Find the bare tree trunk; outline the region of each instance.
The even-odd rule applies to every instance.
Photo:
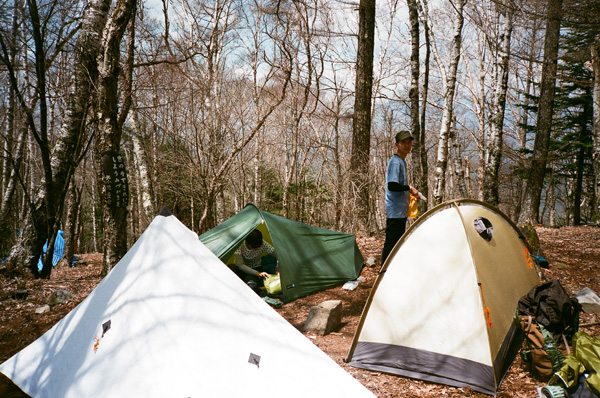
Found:
[[[485,27],[487,22],[479,22],[481,32],[476,35],[477,63],[479,70],[477,82],[471,70],[471,65],[475,65],[475,62],[465,62],[467,75],[469,79],[471,98],[478,125],[477,136],[475,143],[479,152],[477,172],[479,187],[477,194],[477,199],[483,200],[483,191],[482,186],[484,179],[486,136],[486,83],[487,67],[486,61],[488,37]],[[469,188],[471,198],[473,193]]]
[[[8,89],[6,124],[6,133],[2,145],[2,152],[0,152],[0,220],[7,220],[8,211],[8,207],[12,199],[18,174],[19,160],[19,146],[17,143],[16,156],[11,156],[11,143],[14,139],[16,127],[17,104],[16,95],[14,87],[11,84]],[[14,2],[13,5],[12,33],[8,44],[7,56],[12,64],[16,66],[17,57],[18,13],[18,2]],[[5,240],[10,232],[9,222],[5,222],[3,226],[0,226],[0,250],[5,249],[4,244]],[[17,140],[21,140],[21,153],[26,140],[24,135]],[[22,129],[23,135],[27,133],[26,129]]]
[[[141,202],[139,226],[143,231],[157,211],[153,206],[151,186],[150,181],[148,157],[142,144],[141,138],[144,134],[136,111],[133,111],[129,119],[132,126],[131,138],[133,146],[133,154],[134,162],[140,183],[139,189]]]
[[[464,172],[464,177],[466,190],[466,194],[468,198],[472,198],[474,197],[471,176],[471,169],[469,160],[468,156],[463,156]]]
[[[128,108],[124,107],[119,117],[118,98],[118,82],[120,66],[120,45],[128,25],[134,23],[136,8],[136,0],[119,0],[116,5],[106,25],[102,41],[102,52],[98,67],[99,73],[98,96],[98,116],[99,124],[96,142],[96,162],[98,169],[102,174],[102,204],[104,227],[103,235],[104,251],[103,265],[101,275],[107,275],[127,251],[127,219],[129,199],[129,190],[125,158],[121,151],[122,124],[126,118]],[[128,101],[127,94],[131,94],[130,90],[125,96],[124,105]]]
[[[435,206],[443,202],[446,183],[446,174],[448,162],[448,147],[450,130],[452,125],[454,105],[453,106],[456,84],[456,79],[459,61],[462,41],[462,29],[464,21],[463,15],[463,11],[465,0],[457,0],[455,4],[456,16],[453,28],[453,38],[448,72],[446,76],[444,95],[444,102],[442,118],[438,142],[437,158],[435,167],[433,201]],[[443,65],[439,59],[437,64]]]
[[[97,177],[101,172],[96,170],[95,162],[92,161],[92,170],[93,174],[91,180],[90,194],[92,202],[92,234],[93,232],[92,241],[92,247],[94,252],[96,253],[99,251],[98,240],[98,233],[99,221],[98,208],[97,204],[100,203],[99,198],[99,190],[100,190],[98,186]]]
[[[582,203],[581,199],[583,190],[583,181],[585,170],[585,159],[589,158],[586,153],[586,149],[582,144],[577,150],[575,157],[576,171],[576,178],[574,190],[572,195],[568,195],[573,199],[572,213],[573,215],[573,225],[577,226],[581,225],[581,207]],[[587,128],[584,126],[580,126],[579,139],[580,142],[584,142]],[[591,109],[588,108],[588,110],[583,112],[589,112]],[[586,108],[588,105],[584,105]]]
[[[499,205],[499,171],[501,162],[505,108],[508,85],[508,81],[511,39],[513,24],[514,8],[511,4],[502,11],[498,10],[499,4],[496,6],[500,21],[499,26],[499,53],[496,58],[494,93],[491,120],[490,138],[486,147],[486,159],[483,188],[485,201],[495,206]]]
[[[342,115],[341,115],[343,107],[343,95],[337,87],[336,92],[334,110],[334,120],[333,131],[334,137],[333,142],[334,164],[335,174],[334,178],[335,184],[334,198],[335,220],[335,224],[339,230],[343,227],[343,223],[344,217],[342,217],[344,191],[347,187],[342,176],[344,172],[342,166],[340,150],[340,124]]]
[[[10,165],[8,173],[0,207],[0,219],[4,220],[8,220],[10,205],[15,193],[18,180],[20,177],[20,171],[23,159],[25,144],[27,140],[28,130],[27,126],[24,126],[21,130],[21,132],[18,136],[15,148],[15,153],[12,155],[4,155],[7,160],[11,162],[7,162],[7,166]],[[2,241],[3,235],[0,235],[0,247],[2,247]]]
[[[526,186],[523,208],[519,217],[519,222],[539,223],[539,208],[545,173],[548,153],[553,113],[553,106],[557,67],[557,60],[563,0],[550,0],[548,4],[545,41],[544,42],[544,57],[542,69],[541,87],[537,123],[537,128],[529,176]]]
[[[457,129],[456,117],[454,117],[454,121],[453,126],[450,131],[450,144],[452,148],[452,154],[454,174],[454,179],[458,188],[458,193],[461,198],[467,198],[467,190],[464,175],[465,177],[464,169],[462,163],[462,153],[458,136]]]
[[[421,108],[419,140],[420,140],[422,147],[420,151],[418,161],[422,170],[420,183],[418,188],[425,197],[429,198],[429,188],[428,183],[429,179],[428,168],[428,160],[426,142],[426,115],[428,96],[431,49],[431,37],[429,33],[429,25],[427,15],[423,15],[420,19],[423,26],[424,37],[425,39],[425,53],[423,77],[422,107]],[[428,209],[428,200],[418,201],[419,207],[419,212],[423,213]],[[417,6],[422,14],[422,9],[417,0]]]
[[[593,150],[594,190],[594,195],[596,203],[591,206],[593,212],[592,216],[598,216],[600,205],[600,34],[596,35],[596,40],[591,46],[591,55],[593,72],[594,76],[593,87]]]
[[[413,181],[416,181],[417,188],[427,196],[427,188],[426,149],[425,140],[424,129],[422,130],[420,124],[419,90],[420,60],[419,52],[420,44],[419,17],[417,0],[407,0],[409,11],[409,17],[411,41],[411,56],[410,60],[411,68],[411,80],[409,93],[410,107],[410,130],[414,140],[412,152],[415,165],[412,170],[413,176]],[[425,158],[425,164],[421,161]]]
[[[549,185],[547,203],[546,207],[548,208],[550,226],[555,228],[557,224],[556,219],[556,204],[555,183],[554,172],[554,168],[551,164],[550,168],[551,168],[549,179]],[[543,212],[542,215],[543,217]],[[567,217],[568,219],[568,214]]]
[[[373,65],[376,0],[360,0],[359,7],[359,23],[357,57],[355,89],[354,117],[352,142],[351,167],[352,182],[357,192],[357,208],[359,221],[365,229],[368,229],[369,221],[368,207],[369,197],[369,183],[371,179],[369,173],[371,114],[373,79]]]
[[[253,168],[254,182],[253,203],[260,207],[260,183],[259,162],[258,158],[255,158],[255,163]]]
[[[89,5],[76,47],[76,51],[79,57],[79,64],[76,68],[72,78],[70,95],[66,113],[66,121],[61,127],[58,140],[54,148],[51,164],[53,171],[53,186],[54,190],[52,197],[55,204],[54,217],[50,220],[59,219],[63,212],[63,207],[70,183],[85,146],[85,124],[90,104],[92,86],[98,74],[96,57],[100,49],[100,34],[106,20],[111,2],[107,0],[93,0]],[[52,257],[56,235],[58,231],[58,224],[51,222],[54,227],[48,241],[48,249],[47,256],[42,273],[42,277],[49,277],[52,267]]]
[[[44,243],[48,239],[48,247],[40,277],[49,278],[51,273],[54,244],[63,210],[63,206],[70,181],[83,149],[84,125],[90,97],[90,87],[95,75],[99,38],[110,4],[109,0],[90,1],[85,10],[74,51],[75,59],[66,112],[65,122],[59,131],[56,143],[51,154],[48,133],[48,110],[46,92],[46,73],[48,64],[45,31],[42,27],[36,1],[29,1],[28,4],[31,21],[33,40],[35,44],[36,100],[39,104],[35,116],[32,108],[27,106],[23,94],[19,92],[14,70],[7,64],[12,85],[25,112],[30,130],[39,147],[44,172],[42,187],[38,193],[29,197],[29,219],[22,235],[32,232],[33,236],[23,236],[20,244],[37,246],[23,248],[20,252],[26,254],[26,266],[37,276],[37,258],[41,254]],[[7,58],[4,43],[2,42],[4,57]],[[59,48],[65,44],[55,43]]]
[[[479,77],[480,91],[478,119],[478,122],[481,146],[478,168],[478,178],[481,184],[478,193],[478,197],[480,200],[484,200],[484,194],[483,183],[485,180],[485,166],[486,162],[485,149],[487,146],[486,129],[486,84],[485,86],[486,73],[484,65],[485,49],[480,49],[480,72]]]
[[[10,63],[11,57],[2,36],[0,34],[0,44],[2,48],[3,62],[6,67],[11,85],[25,114],[28,125],[39,147],[42,166],[43,180],[36,193],[28,197],[29,219],[17,244],[18,248],[12,251],[9,262],[18,264],[17,268],[23,267],[29,269],[33,275],[39,276],[37,268],[37,256],[42,253],[44,241],[55,231],[54,224],[56,219],[54,189],[53,185],[52,166],[50,159],[50,146],[48,136],[48,115],[46,83],[47,62],[45,40],[42,28],[37,2],[31,1],[27,3],[31,27],[31,33],[33,41],[33,55],[35,59],[35,97],[31,105],[26,103],[26,95],[19,89],[18,78],[15,69],[17,65]],[[49,270],[42,270],[42,276],[49,277]],[[53,247],[48,246],[49,257],[52,257]],[[49,243],[53,243],[52,237]],[[31,235],[26,237],[26,233]]]
[[[526,148],[529,118],[528,109],[527,109],[531,102],[530,97],[532,96],[533,84],[533,69],[536,50],[536,39],[538,30],[538,24],[536,23],[532,33],[532,39],[530,43],[528,56],[529,60],[527,64],[526,79],[526,83],[524,91],[524,105],[521,109],[521,115],[519,119],[519,133],[520,149],[524,154]],[[526,186],[526,181],[522,178],[520,185],[520,192],[519,196],[521,199],[515,208],[514,217],[516,220],[521,212],[525,194]],[[519,160],[520,167],[523,169],[528,169],[527,165],[528,161],[526,156],[522,156]]]
[[[70,265],[77,250],[76,245],[77,224],[79,217],[79,211],[82,195],[82,188],[78,188],[74,178],[70,188],[70,198],[65,229],[66,234],[64,258],[67,260],[69,265]]]

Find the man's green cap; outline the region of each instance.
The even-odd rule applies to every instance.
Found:
[[[408,130],[400,130],[395,136],[395,142],[397,143],[405,139],[409,138],[412,140],[414,140],[414,138]]]

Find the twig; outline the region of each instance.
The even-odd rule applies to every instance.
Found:
[[[594,322],[583,324],[578,325],[581,327],[586,327],[591,326],[600,325],[600,321],[596,322]]]

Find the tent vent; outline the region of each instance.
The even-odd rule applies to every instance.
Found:
[[[250,355],[248,361],[248,362],[257,366],[258,369],[261,357],[260,356],[253,353],[250,353]]]
[[[473,222],[475,228],[479,235],[487,241],[489,241],[492,239],[493,231],[493,227],[490,221],[486,218],[482,217],[477,217]]]
[[[173,214],[170,209],[166,206],[163,206],[163,207],[160,211],[158,215],[161,216],[168,217],[173,215]]]

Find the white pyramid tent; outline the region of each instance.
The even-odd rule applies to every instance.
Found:
[[[188,229],[173,216],[169,214],[155,218],[141,237],[111,272],[86,299],[39,339],[0,365],[5,392],[17,385],[27,394],[35,398],[136,397],[182,398],[259,396],[283,394],[287,397],[334,396],[359,397],[373,396],[369,391],[285,320],[250,289],[198,240],[198,236]]]
[[[428,211],[411,226],[394,248],[381,270],[364,310],[347,359],[352,366],[455,386],[469,386],[478,391],[494,395],[504,375],[512,363],[522,340],[519,330],[513,321],[519,299],[539,283],[538,273],[528,253],[527,245],[518,228],[498,210],[478,201],[458,200],[442,204]]]

